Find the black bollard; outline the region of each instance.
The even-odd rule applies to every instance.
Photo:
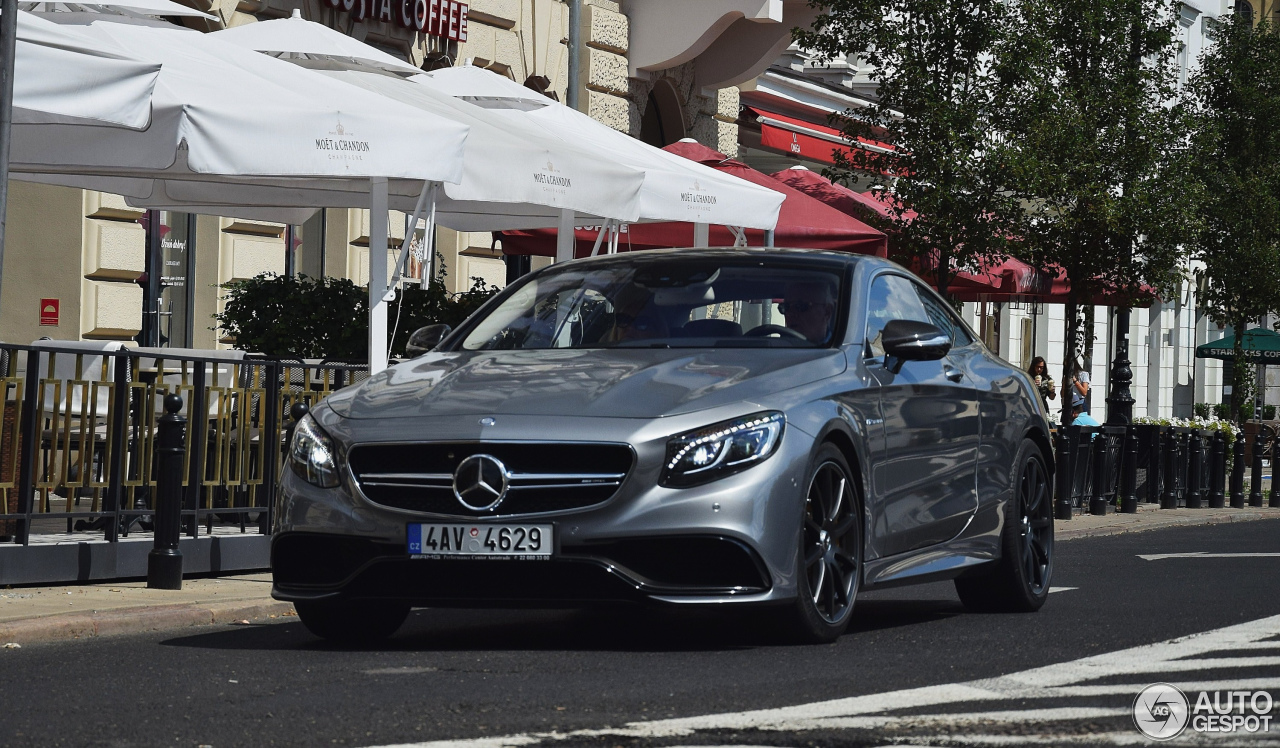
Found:
[[[174,393],[164,397],[165,414],[158,419],[157,450],[158,465],[156,498],[154,510],[154,546],[148,556],[147,587],[152,588],[178,590],[182,588],[182,554],[179,548],[181,518],[183,465],[185,449],[184,443],[186,419],[179,415],[183,403],[181,397]]]
[[[1212,440],[1210,466],[1210,490],[1208,498],[1208,508],[1223,508],[1225,497],[1224,488],[1226,451],[1225,438],[1221,431],[1215,431]]]
[[[1262,507],[1264,503],[1264,497],[1262,488],[1263,454],[1264,441],[1262,428],[1260,427],[1254,438],[1252,446],[1252,460],[1251,485],[1248,504],[1253,507]]]
[[[1171,429],[1167,434],[1163,452],[1164,460],[1163,483],[1163,491],[1161,497],[1161,509],[1177,509],[1176,479],[1178,466],[1178,435]]]
[[[1072,477],[1074,473],[1069,446],[1069,441],[1064,433],[1065,429],[1060,428],[1055,436],[1056,466],[1055,482],[1056,486],[1056,498],[1054,506],[1054,519],[1069,520],[1073,518],[1073,510],[1071,496]]]
[[[300,401],[293,404],[290,409],[289,413],[292,420],[286,427],[284,437],[284,449],[287,456],[291,443],[293,434],[299,421],[309,413],[309,407],[306,402]]]
[[[1104,433],[1099,432],[1093,435],[1092,452],[1092,464],[1093,483],[1089,507],[1089,513],[1093,515],[1103,515],[1107,513],[1106,489],[1109,484],[1107,467],[1108,457],[1107,439]]]
[[[1234,441],[1232,449],[1233,463],[1230,487],[1230,507],[1235,508],[1242,508],[1246,505],[1243,490],[1245,466],[1244,453],[1244,441],[1246,437],[1243,433],[1239,433]]]
[[[1138,441],[1135,427],[1131,425],[1126,428],[1123,444],[1124,451],[1122,460],[1123,468],[1121,479],[1121,488],[1120,509],[1121,513],[1137,513],[1138,502],[1136,494]]]
[[[1188,457],[1187,487],[1185,497],[1185,507],[1190,508],[1201,508],[1202,504],[1203,463],[1205,455],[1200,431],[1197,429],[1192,431],[1189,442]]]

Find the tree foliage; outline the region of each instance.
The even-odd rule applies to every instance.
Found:
[[[215,315],[218,329],[223,335],[234,339],[236,348],[282,357],[364,360],[368,351],[368,291],[347,279],[279,276],[267,273],[246,280],[234,281],[220,286],[226,293],[224,311]],[[498,290],[479,278],[472,278],[472,289],[452,295],[438,282],[426,288],[407,286],[390,305],[389,320],[396,329],[390,355],[401,355],[410,332],[428,324],[443,323],[456,327]]]
[[[1177,95],[1176,7],[1165,0],[1062,0],[1052,3],[1018,0],[1010,6],[1010,31],[999,54],[1000,73],[1016,90],[1004,118],[1006,184],[1024,203],[1020,228],[1021,252],[1036,267],[1064,269],[1072,287],[1066,310],[1068,331],[1062,381],[1070,382],[1085,335],[1078,309],[1101,291],[1120,298],[1134,293],[1144,282],[1164,291],[1175,286],[1194,203],[1180,164],[1186,137],[1186,115]],[[1064,412],[1071,406],[1064,397]]]
[[[797,41],[827,60],[853,53],[866,63],[877,86],[876,99],[869,108],[846,111],[838,122],[850,143],[870,145],[836,153],[837,166],[828,173],[837,180],[871,172],[892,182],[890,221],[902,262],[931,270],[938,289],[944,296],[957,269],[972,269],[1007,252],[1008,219],[1019,207],[1002,185],[997,133],[993,124],[1006,103],[1009,86],[999,77],[994,54],[1005,42],[1009,13],[1003,0],[816,0],[811,4],[823,10],[812,30],[797,33]],[[874,144],[883,140],[893,145],[888,153]]]
[[[1254,26],[1249,18],[1233,17],[1221,21],[1215,31],[1215,46],[1204,55],[1200,68],[1188,87],[1194,107],[1195,128],[1186,169],[1200,186],[1198,220],[1191,244],[1192,256],[1203,262],[1209,281],[1199,299],[1214,319],[1232,326],[1236,334],[1236,361],[1244,361],[1241,353],[1242,333],[1248,323],[1280,309],[1280,79],[1280,40],[1265,19]],[[1236,369],[1237,384],[1232,391],[1231,417],[1239,417],[1250,373],[1244,365]]]

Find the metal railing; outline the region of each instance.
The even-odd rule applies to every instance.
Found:
[[[1055,488],[1055,517],[1069,520],[1077,511],[1104,515],[1107,511],[1136,512],[1139,503],[1158,503],[1163,508],[1213,508],[1245,506],[1243,483],[1246,466],[1245,436],[1228,443],[1226,435],[1217,430],[1143,424],[1126,426],[1081,427],[1069,426],[1058,429],[1055,438],[1057,473]],[[1263,461],[1280,454],[1276,433],[1264,426],[1251,445],[1252,475],[1248,503],[1253,506],[1264,506]],[[1265,502],[1272,507],[1280,507],[1280,496],[1273,486]]]
[[[289,408],[299,401],[313,406],[333,392],[368,376],[364,364],[270,358],[234,351],[126,348],[113,343],[48,341],[30,345],[0,344],[0,387],[3,391],[3,419],[0,423],[0,536],[26,546],[36,537],[57,535],[113,541],[140,530],[149,530],[155,510],[157,425],[165,394],[181,395],[187,424],[183,473],[183,533],[191,538],[212,532],[215,525],[265,533],[269,530]]]

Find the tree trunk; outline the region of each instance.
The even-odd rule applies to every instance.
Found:
[[[950,254],[945,252],[940,251],[939,256],[938,265],[935,271],[937,291],[942,298],[950,302],[947,291],[949,286],[949,268]]]
[[[1241,382],[1243,378],[1242,373],[1247,365],[1244,360],[1243,349],[1243,335],[1247,320],[1242,316],[1232,319],[1234,334],[1232,390],[1230,404],[1230,419],[1237,424],[1242,423],[1241,414],[1245,394]]]
[[[1072,401],[1076,393],[1073,383],[1076,367],[1080,322],[1076,291],[1076,284],[1072,281],[1065,309],[1066,332],[1064,346],[1063,373],[1059,390],[1061,394],[1062,414],[1061,422],[1064,426],[1072,423]]]

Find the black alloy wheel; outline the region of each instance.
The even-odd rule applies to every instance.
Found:
[[[971,610],[987,612],[1033,612],[1042,607],[1047,598],[1053,569],[1054,525],[1052,509],[1052,485],[1045,461],[1034,443],[1026,439],[1019,449],[1014,464],[1013,495],[1010,500],[1002,534],[1002,558],[988,569],[955,580],[957,592],[965,606]]]
[[[1054,543],[1051,488],[1047,473],[1042,462],[1037,457],[1026,461],[1019,487],[1019,531],[1022,548],[1023,577],[1032,596],[1039,596],[1047,592],[1052,566],[1052,549]]]
[[[860,586],[862,569],[862,512],[858,489],[843,454],[831,444],[825,444],[818,452],[810,478],[804,506],[803,525],[800,533],[798,598],[792,614],[792,631],[798,640],[815,643],[831,642],[838,638],[848,625]]]

